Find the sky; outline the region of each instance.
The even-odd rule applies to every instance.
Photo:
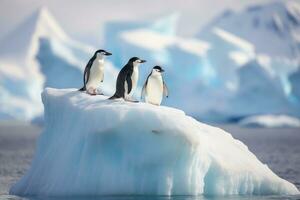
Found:
[[[219,14],[225,10],[230,9],[238,11],[250,5],[261,4],[281,0],[122,0],[85,0],[87,1],[66,0],[0,0],[0,39],[2,38],[15,28],[19,23],[36,10],[41,7],[47,7],[67,33],[72,37],[76,39],[97,45],[101,44],[104,24],[110,21],[151,21],[159,18],[165,15],[176,13],[180,14],[178,29],[178,33],[183,36],[193,36],[203,26]]]

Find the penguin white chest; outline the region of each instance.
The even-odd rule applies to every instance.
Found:
[[[157,75],[155,76],[151,76],[148,78],[148,82],[147,82],[145,100],[148,104],[149,103],[157,105],[160,105],[163,97],[163,82],[162,77],[161,75]]]
[[[90,88],[95,88],[99,87],[102,81],[103,81],[104,75],[104,61],[100,60],[96,61],[95,60],[91,67],[90,72],[89,79],[86,85],[87,89]]]
[[[138,79],[139,75],[139,72],[138,67],[134,67],[133,70],[132,77],[131,75],[132,85],[132,89],[130,93],[128,94],[131,96],[136,88],[137,86]]]

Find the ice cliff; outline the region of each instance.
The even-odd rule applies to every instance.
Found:
[[[29,171],[11,189],[9,193],[19,195],[49,195],[53,196],[72,195],[97,195],[140,194],[163,195],[239,195],[298,194],[299,192],[294,185],[280,178],[256,158],[243,143],[235,139],[228,133],[218,128],[201,123],[186,115],[183,111],[163,106],[159,107],[143,103],[130,103],[120,100],[110,101],[104,96],[90,96],[72,89],[56,89],[46,88],[42,94],[45,111],[46,128],[39,138],[36,154]]]

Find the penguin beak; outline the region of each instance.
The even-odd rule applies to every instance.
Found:
[[[141,60],[140,59],[141,63],[145,63],[147,61],[145,60]]]
[[[105,55],[108,56],[112,55],[112,53],[106,52],[105,51]]]
[[[166,70],[161,69],[160,72],[162,73]]]

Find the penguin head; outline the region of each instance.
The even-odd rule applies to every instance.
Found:
[[[154,75],[159,75],[165,71],[159,66],[155,66],[154,68],[153,66],[152,73]]]
[[[96,57],[101,57],[113,55],[111,53],[101,49],[100,49],[96,51],[95,54]]]
[[[130,57],[129,63],[132,63],[134,67],[135,66],[140,66],[138,65],[147,61],[145,60],[143,60],[137,57],[132,57],[131,59]]]

